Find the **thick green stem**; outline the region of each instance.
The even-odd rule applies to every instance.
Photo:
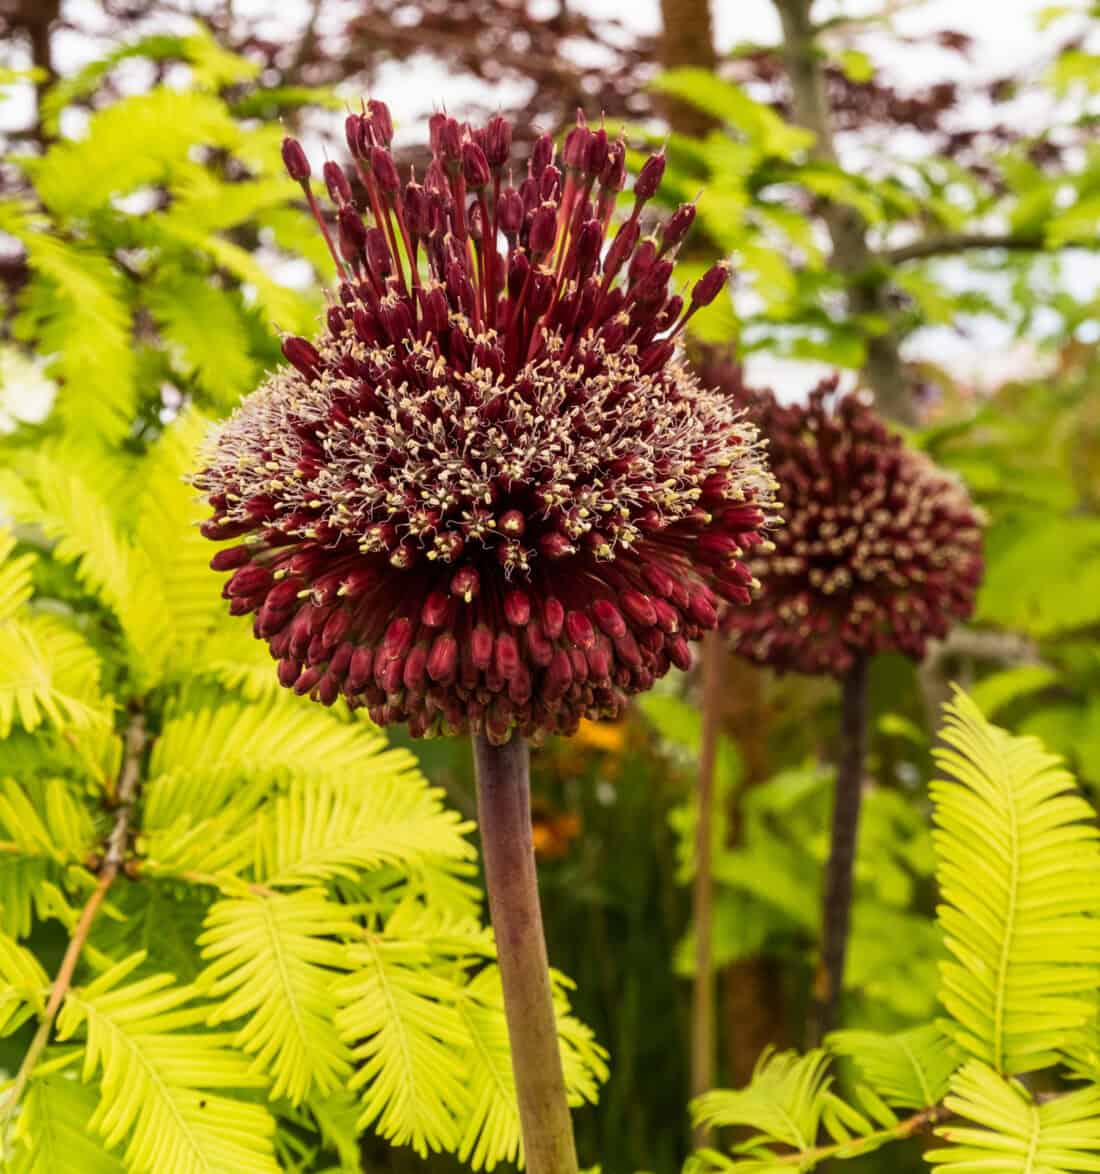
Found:
[[[485,876],[501,974],[527,1171],[531,1174],[576,1174],[578,1166],[559,1046],[537,883],[531,824],[528,746],[517,734],[503,746],[492,746],[483,735],[473,738],[478,788],[478,811]]]
[[[696,938],[695,973],[692,1002],[691,1063],[691,1092],[694,1097],[713,1089],[715,1083],[716,1027],[712,940],[714,884],[712,858],[714,811],[714,781],[719,733],[724,649],[721,636],[715,631],[704,636],[702,651],[702,730],[696,793],[697,816],[695,844],[695,876],[693,892],[693,920]],[[711,1130],[697,1126],[693,1138],[696,1148],[712,1144]]]
[[[842,991],[850,924],[854,867],[860,811],[867,728],[867,658],[859,657],[842,680],[841,753],[837,776],[832,823],[830,854],[826,870],[820,971],[815,988],[815,1020],[812,1043],[817,1044],[835,1027]]]

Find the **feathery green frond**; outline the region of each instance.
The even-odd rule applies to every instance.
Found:
[[[270,885],[301,884],[338,877],[354,880],[360,872],[395,864],[414,872],[422,866],[438,866],[440,862],[472,860],[475,852],[465,835],[472,827],[441,802],[441,793],[420,779],[374,769],[369,757],[359,768],[361,784],[355,787],[326,783],[294,786],[290,793],[274,800],[257,813],[255,879]]]
[[[204,958],[212,960],[196,984],[219,1005],[209,1019],[211,1026],[247,1017],[235,1039],[236,1045],[255,1058],[255,1069],[273,1077],[272,1098],[287,1097],[295,1106],[314,1091],[324,1096],[341,1087],[351,1070],[348,1052],[338,1036],[333,1021],[333,982],[346,968],[346,951],[339,938],[358,932],[347,907],[328,900],[323,890],[309,889],[287,894],[258,895],[218,901],[209,911],[199,943]]]
[[[5,494],[5,502],[18,522],[37,526],[53,542],[52,557],[63,563],[74,563],[79,580],[111,609],[121,614],[132,591],[135,572],[133,554],[115,522],[112,509],[97,483],[98,468],[84,470],[71,454],[45,449],[28,458],[18,470],[21,493]]]
[[[0,932],[0,1036],[10,1035],[31,1016],[44,1010],[45,995],[50,983],[45,971],[35,956],[5,933]]]
[[[823,1050],[813,1050],[800,1057],[795,1052],[766,1053],[758,1063],[750,1084],[741,1090],[717,1090],[703,1094],[693,1102],[692,1113],[694,1124],[712,1128],[746,1126],[757,1132],[744,1148],[769,1142],[779,1142],[799,1152],[813,1148],[817,1141],[826,1107],[826,1096],[832,1083],[828,1068],[828,1056]]]
[[[22,338],[34,337],[36,350],[50,359],[45,371],[61,382],[55,408],[73,435],[90,435],[105,442],[116,442],[125,436],[132,423],[136,401],[134,350],[131,335],[131,315],[123,278],[105,257],[89,248],[68,243],[28,220],[14,227],[3,226],[19,238],[26,251],[32,279],[20,294],[16,334]]]
[[[808,1172],[832,1158],[852,1158],[874,1151],[912,1130],[912,1122],[901,1121],[870,1086],[856,1086],[851,1105],[832,1093],[827,1054],[819,1049],[804,1054],[764,1052],[748,1086],[738,1091],[716,1090],[696,1098],[692,1105],[694,1122],[711,1128],[744,1127],[754,1131],[748,1139],[733,1146],[729,1155],[708,1147],[693,1153],[685,1167],[685,1174],[714,1174],[731,1170],[741,1174],[779,1174],[793,1170]]]
[[[224,410],[233,407],[238,397],[258,383],[257,364],[249,352],[249,333],[240,311],[227,291],[217,288],[207,276],[170,269],[150,284],[145,298],[163,336],[172,348],[176,369],[194,378],[212,401]],[[219,185],[216,190],[221,197],[236,188]]]
[[[126,1174],[126,1167],[116,1154],[111,1153],[89,1126],[97,1105],[97,1091],[93,1086],[83,1083],[71,1072],[52,1070],[32,1077],[17,1121],[11,1165],[4,1168],[15,1174]]]
[[[966,1051],[1007,1075],[1056,1063],[1059,1049],[1089,1018],[1093,1004],[1085,995],[1100,986],[1100,920],[1094,916],[1100,897],[1100,849],[1092,811],[1061,764],[1033,738],[1012,736],[987,722],[970,699],[960,692],[948,706],[943,738],[948,747],[937,752],[938,763],[950,778],[932,783],[938,879],[943,902],[937,914],[953,959],[942,965],[941,998],[952,1019],[946,1028]]]
[[[28,553],[16,557],[12,555],[16,542],[15,537],[7,530],[0,528],[0,623],[12,618],[23,604],[30,598],[32,592],[31,581],[31,569],[34,563],[34,555]]]
[[[146,828],[165,828],[182,814],[195,820],[217,814],[228,800],[238,800],[244,783],[257,781],[264,786],[290,778],[312,783],[347,780],[358,785],[367,774],[410,780],[414,787],[419,778],[413,757],[406,752],[386,749],[384,738],[361,723],[344,722],[325,709],[297,704],[294,698],[279,694],[262,706],[221,701],[190,710],[178,708],[169,714],[152,753],[146,795]]]
[[[160,87],[94,113],[83,138],[56,143],[42,158],[25,163],[41,200],[55,215],[66,220],[90,215],[111,201],[146,186],[172,181],[179,174],[192,172],[196,165],[189,156],[195,146],[219,147],[231,151],[242,142],[243,133],[216,95]]]
[[[62,863],[82,860],[94,844],[95,830],[88,812],[75,800],[63,780],[55,778],[37,787],[35,799],[12,778],[0,781],[0,836],[10,840],[24,855],[44,857]]]
[[[847,1030],[831,1033],[826,1042],[830,1051],[853,1060],[863,1082],[892,1106],[917,1110],[933,1106],[941,1100],[960,1061],[961,1051],[935,1024],[890,1034],[863,1030]]]
[[[276,1174],[272,1145],[274,1121],[264,1107],[213,1091],[263,1086],[243,1056],[233,1050],[231,1034],[202,1031],[211,1008],[197,1003],[195,988],[176,986],[171,975],[160,975],[121,986],[145,956],[139,953],[107,971],[87,987],[70,991],[58,1019],[59,1039],[71,1039],[82,1029],[87,1032],[82,1077],[87,1082],[99,1071],[102,1096],[88,1127],[102,1134],[109,1148],[126,1142],[125,1161],[129,1168],[156,1174],[169,1169],[175,1174],[209,1174],[227,1169],[246,1174]]]
[[[457,1009],[457,984],[434,966],[431,948],[415,941],[389,940],[372,934],[362,943],[349,948],[349,963],[357,969],[334,987],[340,1006],[335,1022],[342,1037],[351,1047],[358,1066],[349,1086],[361,1096],[360,1128],[371,1126],[396,1145],[409,1145],[423,1157],[430,1151],[455,1150],[461,1136],[453,1107],[465,1102],[467,1075],[464,1050],[469,1038]]]
[[[929,1151],[925,1158],[944,1174],[1067,1174],[1100,1170],[1100,1087],[1090,1086],[1038,1104],[1019,1081],[1005,1079],[980,1061],[971,1060],[955,1075],[945,1107],[971,1125],[951,1123],[937,1129],[938,1136],[950,1143],[949,1147]]]
[[[105,721],[104,700],[99,693],[99,662],[94,650],[71,626],[57,616],[35,614],[0,623],[0,738],[6,737],[17,722],[30,733],[47,721],[59,729],[77,728]]]

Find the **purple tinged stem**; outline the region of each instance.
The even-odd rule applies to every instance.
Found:
[[[526,1162],[527,1174],[576,1174],[578,1166],[560,1052],[537,884],[530,809],[529,753],[526,741],[516,733],[504,746],[493,746],[483,734],[473,738],[477,774],[478,816],[491,917],[496,939]]]

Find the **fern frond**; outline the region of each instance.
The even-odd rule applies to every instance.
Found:
[[[99,694],[99,660],[93,648],[70,626],[58,617],[43,613],[0,623],[0,738],[7,737],[17,721],[30,733],[47,721],[59,729],[77,728],[104,722],[106,718],[106,700]]]
[[[936,1025],[927,1025],[906,1031],[890,1034],[860,1030],[837,1031],[831,1034],[826,1041],[829,1050],[854,1061],[863,1082],[892,1106],[917,1110],[931,1107],[941,1100],[960,1061],[961,1051]]]
[[[1056,1063],[1060,1047],[1088,1020],[1093,1005],[1085,995],[1100,985],[1100,921],[1093,915],[1100,897],[1100,849],[1092,811],[1061,764],[1033,738],[1014,737],[987,722],[969,699],[960,692],[948,706],[943,738],[948,748],[937,752],[938,763],[950,778],[932,783],[938,879],[943,901],[937,914],[953,959],[942,964],[941,998],[952,1019],[946,1029],[967,1052],[1007,1075]]]
[[[396,864],[406,871],[438,866],[444,861],[471,861],[476,853],[465,836],[473,826],[443,804],[440,791],[403,772],[391,775],[367,760],[360,767],[360,786],[352,787],[324,783],[294,786],[288,795],[278,798],[257,813],[255,879],[270,885],[302,884],[339,877],[354,880],[361,872]]]
[[[26,790],[11,778],[0,782],[0,835],[12,842],[27,856],[38,856],[64,863],[83,860],[95,843],[95,828],[85,808],[74,799],[63,780],[54,778],[39,788],[41,811]]]
[[[37,352],[51,358],[45,372],[62,383],[54,407],[74,434],[89,435],[111,444],[123,438],[131,427],[136,399],[134,352],[131,337],[131,317],[126,288],[118,271],[99,253],[69,243],[27,221],[16,234],[27,252],[32,279],[20,294],[16,332],[22,338],[33,336]]]
[[[176,369],[194,378],[214,403],[227,410],[233,406],[239,396],[253,387],[258,380],[257,365],[250,353],[249,333],[233,293],[215,286],[207,275],[168,269],[149,283],[145,298],[162,334],[172,349]],[[219,186],[217,191],[222,197],[244,185]]]
[[[321,707],[303,706],[280,693],[263,706],[220,701],[191,709],[180,708],[169,713],[151,757],[146,795],[146,828],[165,828],[183,814],[196,820],[216,815],[229,801],[240,803],[245,783],[260,784],[257,803],[264,789],[279,781],[323,782],[360,781],[369,776],[401,778],[416,786],[419,778],[413,757],[405,751],[387,750],[384,738],[361,723],[347,723]]]
[[[813,1050],[800,1057],[795,1053],[766,1053],[758,1063],[750,1084],[741,1090],[715,1090],[699,1096],[691,1105],[694,1124],[710,1128],[746,1126],[756,1131],[753,1138],[743,1146],[746,1150],[765,1143],[782,1143],[799,1152],[810,1150],[815,1146],[822,1122],[832,1078],[828,1071],[828,1056],[823,1050]]]
[[[143,187],[171,181],[178,175],[195,169],[189,153],[196,146],[218,147],[231,151],[240,145],[244,134],[216,95],[160,87],[94,113],[81,140],[57,142],[42,158],[25,163],[41,200],[56,216],[66,220],[90,215],[115,199]]]
[[[44,969],[33,954],[6,934],[0,932],[0,1036],[12,1035],[31,1015],[43,1013],[49,980]]]
[[[302,294],[279,283],[250,252],[231,241],[188,224],[160,221],[155,228],[168,241],[204,255],[216,266],[231,274],[238,281],[255,290],[257,306],[269,326],[284,330],[309,330],[316,319],[318,306]]]
[[[452,1108],[465,1102],[467,1073],[463,1052],[468,1036],[457,1009],[458,984],[431,967],[432,953],[424,943],[371,936],[349,950],[349,962],[357,971],[336,984],[335,993],[341,1006],[336,1018],[338,1030],[353,1052],[358,1068],[349,1085],[361,1098],[360,1128],[372,1127],[396,1145],[410,1145],[419,1154],[456,1148],[461,1134]]]
[[[247,1174],[276,1174],[272,1143],[275,1122],[263,1107],[212,1090],[262,1086],[245,1059],[232,1049],[231,1035],[200,1030],[205,1024],[211,1008],[196,1003],[194,988],[176,986],[172,977],[164,974],[121,986],[145,956],[139,953],[107,971],[87,987],[69,992],[57,1022],[59,1039],[71,1039],[81,1028],[87,1032],[82,1077],[87,1082],[99,1071],[102,1096],[88,1127],[102,1134],[109,1149],[126,1141],[125,1160],[128,1167],[153,1172],[170,1170],[175,1174],[209,1174],[214,1170],[232,1170]]]
[[[30,598],[32,593],[31,572],[35,559],[33,554],[12,555],[17,541],[10,531],[0,528],[0,624],[13,617],[17,612]]]
[[[220,1004],[210,1017],[211,1026],[247,1017],[235,1040],[237,1046],[256,1058],[254,1068],[273,1078],[272,1098],[285,1096],[296,1106],[313,1091],[325,1096],[342,1086],[351,1069],[349,1054],[334,1027],[332,986],[337,976],[346,969],[346,951],[339,938],[358,932],[345,907],[328,900],[322,890],[311,889],[290,893],[220,900],[209,910],[198,944],[209,963],[197,985]]]
[[[950,1147],[926,1152],[926,1159],[945,1174],[1065,1174],[1100,1170],[1100,1087],[1092,1086],[1038,1104],[1019,1081],[1007,1080],[981,1062],[972,1060],[954,1077],[945,1107],[975,1127],[951,1123],[936,1130],[938,1136],[950,1143]]]
[[[5,1165],[14,1174],[126,1174],[126,1167],[118,1156],[113,1155],[89,1127],[97,1102],[96,1090],[65,1071],[51,1071],[47,1074],[32,1076],[16,1126],[11,1166]]]

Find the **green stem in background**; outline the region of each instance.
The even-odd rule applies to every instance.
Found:
[[[504,746],[493,746],[482,734],[473,738],[477,774],[478,812],[486,884],[501,974],[527,1171],[531,1174],[576,1174],[578,1166],[561,1059],[538,892],[530,810],[529,757],[526,741],[516,734]]]
[[[695,934],[695,972],[692,999],[690,1072],[692,1097],[698,1096],[715,1086],[716,1024],[713,961],[713,900],[714,888],[712,854],[714,814],[714,781],[720,723],[722,694],[723,642],[719,632],[708,632],[704,638],[702,648],[702,726],[696,794],[695,872],[693,892],[693,922]],[[697,1148],[712,1144],[711,1129],[698,1125],[693,1132],[693,1142]]]
[[[842,991],[850,924],[854,865],[858,832],[867,732],[867,657],[860,656],[842,680],[841,750],[836,783],[829,856],[825,877],[821,961],[814,992],[814,1020],[811,1043],[816,1045],[835,1027]]]

